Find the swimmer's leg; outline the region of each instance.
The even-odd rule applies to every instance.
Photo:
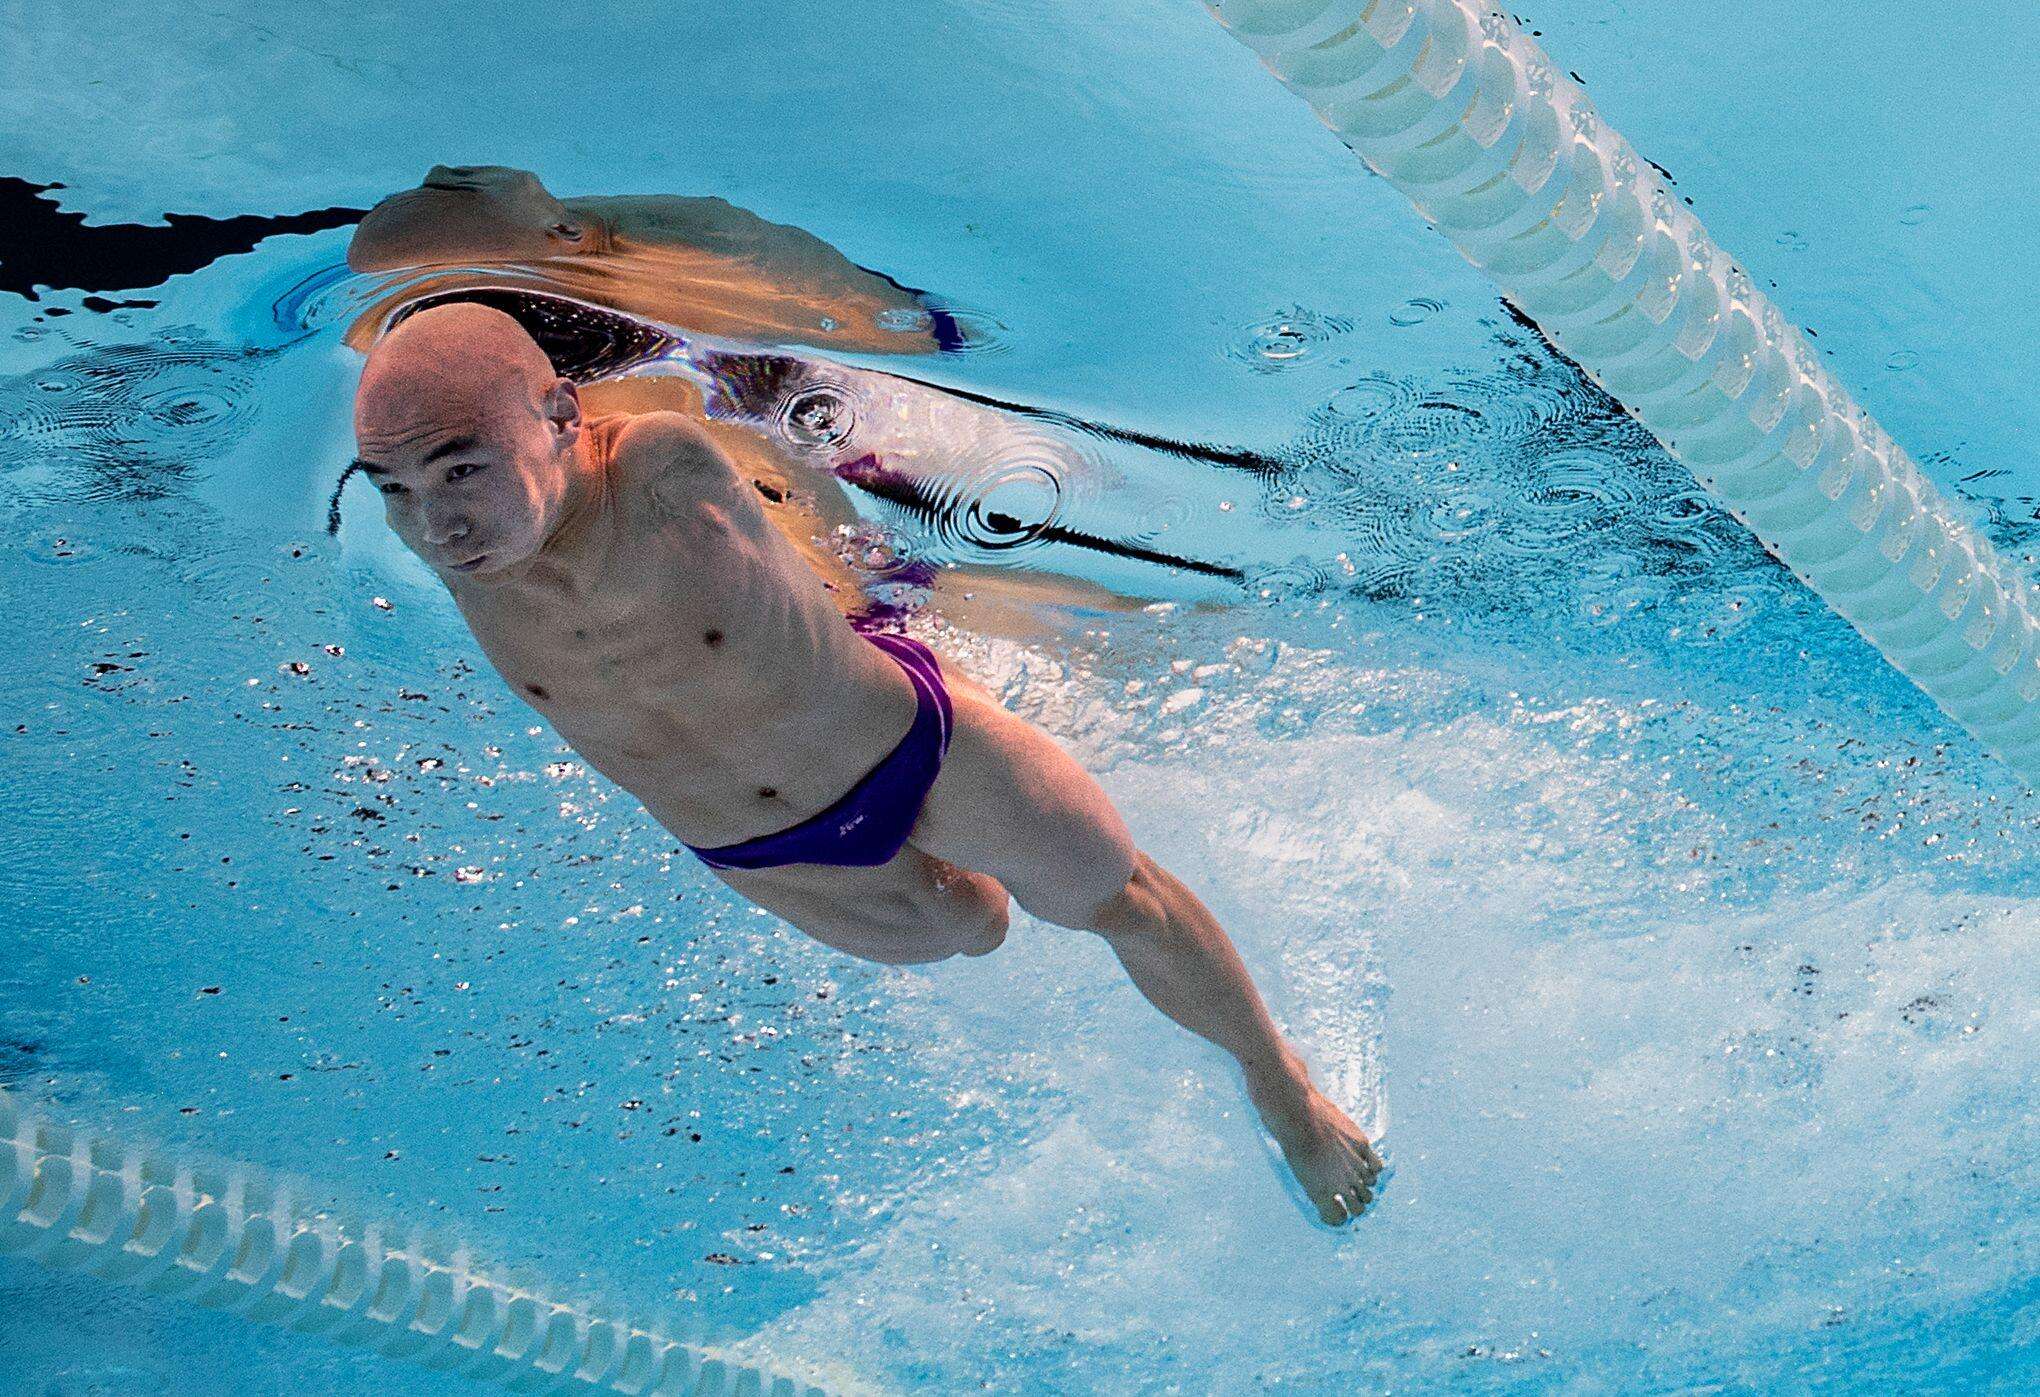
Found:
[[[889,965],[926,964],[958,955],[983,956],[1002,944],[1008,927],[1008,894],[992,877],[960,869],[909,845],[887,864],[867,869],[800,864],[760,870],[712,869],[716,876],[737,892],[826,946],[863,959]]]
[[[1140,992],[1163,1014],[1229,1052],[1242,1066],[1250,1098],[1324,1222],[1337,1226],[1358,1216],[1371,1200],[1382,1162],[1358,1127],[1310,1081],[1303,1060],[1284,1042],[1231,941],[1208,908],[1186,886],[1135,846],[1123,821],[1095,780],[1047,735],[966,686],[953,686],[956,721],[944,766],[914,829],[911,842],[937,857],[996,877],[1027,911],[1049,922],[1102,935]]]

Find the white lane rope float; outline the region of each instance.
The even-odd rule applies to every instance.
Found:
[[[1392,184],[1562,350],[1652,432],[1739,521],[1951,717],[2029,782],[2040,783],[2040,616],[2031,585],[1940,494],[1909,457],[1822,367],[1816,354],[1586,96],[1508,16],[1472,0],[1215,0],[1207,6],[1371,168]]]
[[[489,1274],[461,1250],[436,1247],[400,1220],[337,1215],[296,1197],[287,1183],[252,1165],[199,1162],[45,1120],[0,1089],[0,1250],[59,1271],[77,1271],[332,1340],[515,1391],[605,1391],[644,1397],[827,1397],[823,1387],[668,1336],[665,1328]]]

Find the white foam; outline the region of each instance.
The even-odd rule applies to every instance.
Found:
[[[822,1267],[820,1295],[770,1328],[762,1341],[801,1350],[853,1332],[893,1371],[999,1382],[974,1364],[1012,1350],[1036,1380],[1060,1344],[1080,1350],[1087,1385],[1132,1391],[1104,1365],[1122,1360],[1152,1381],[1173,1352],[1200,1381],[1427,1371],[1439,1380],[1521,1362],[1545,1373],[1621,1375],[1645,1333],[1659,1369],[1706,1363],[1723,1322],[1738,1327],[1737,1351],[1889,1315],[1896,1275],[1932,1304],[1956,1304],[2017,1280],[2014,1258],[1978,1260],[2037,1171],[2006,1144],[2040,1055],[2040,970],[2026,953],[2040,914],[2015,899],[1938,888],[1923,878],[1725,900],[1652,863],[1692,815],[1674,792],[1636,792],[1627,760],[1571,743],[1576,722],[1529,724],[1475,717],[1386,737],[1331,735],[1294,743],[1228,727],[1222,747],[1117,762],[1107,782],[1143,842],[1204,893],[1319,1064],[1372,1090],[1385,1055],[1397,1111],[1388,1143],[1397,1172],[1374,1217],[1343,1238],[1308,1224],[1280,1184],[1222,1059],[1161,1022],[1082,937],[1023,923],[1000,954],[918,976],[916,1002],[960,1078],[1021,1062],[1055,1106],[1016,1141],[928,1184],[861,1246]],[[1604,818],[1617,791],[1647,818],[1625,832]]]

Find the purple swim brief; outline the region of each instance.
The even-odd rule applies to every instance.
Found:
[[[918,704],[912,726],[898,745],[832,805],[791,827],[734,844],[712,848],[688,847],[710,867],[755,870],[790,864],[876,866],[889,862],[905,844],[948,749],[953,721],[952,703],[934,654],[924,643],[904,635],[860,629],[860,633],[898,664],[914,687]]]

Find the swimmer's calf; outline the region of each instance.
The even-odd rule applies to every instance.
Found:
[[[1194,893],[1138,849],[1101,788],[1066,752],[916,640],[855,630],[714,440],[719,427],[668,414],[590,419],[526,332],[500,311],[456,303],[406,319],[370,354],[356,403],[359,466],[381,490],[390,526],[441,577],[493,665],[591,765],[632,793],[731,887],[830,947],[895,965],[992,951],[1005,937],[1008,895],[1040,919],[1104,936],[1140,992],[1172,1019],[1225,1049],[1240,1063],[1251,1100],[1325,1223],[1350,1221],[1370,1203],[1381,1162],[1359,1128],[1318,1090],[1276,1026],[1228,937]]]

